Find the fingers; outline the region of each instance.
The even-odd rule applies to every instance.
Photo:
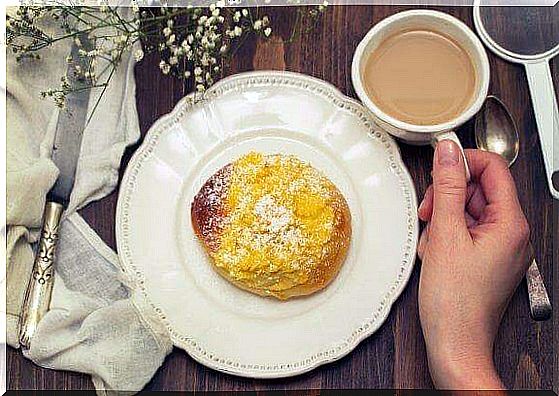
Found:
[[[529,238],[529,226],[523,212],[519,201],[515,184],[506,162],[498,155],[478,150],[467,150],[466,154],[472,175],[480,185],[487,204],[480,219],[481,226],[472,235],[474,240],[482,240],[487,236],[495,237],[494,230],[499,230],[502,243],[508,242],[515,246],[525,245]]]
[[[496,215],[494,219],[509,219],[511,214],[516,215],[522,211],[519,203],[515,184],[506,162],[502,159],[499,155],[479,150],[467,150],[465,151],[472,177],[480,184],[485,199],[488,205],[492,205],[490,211]]]
[[[467,231],[464,213],[466,204],[467,188],[467,183],[465,173],[465,168],[459,147],[453,141],[447,140],[443,140],[437,144],[433,167],[433,212],[431,220],[432,224],[431,232],[444,233],[450,237],[458,230]]]
[[[483,214],[485,208],[487,204],[483,190],[479,184],[475,182],[468,184],[468,195],[466,208],[466,212],[471,215],[474,219],[479,220]]]
[[[439,149],[436,149],[433,173],[433,184],[427,189],[423,200],[418,210],[418,217],[425,222],[430,222],[438,218],[435,228],[442,229],[442,232],[449,233],[464,226],[470,229],[482,224],[498,224],[509,229],[509,236],[513,237],[517,234],[526,234],[527,224],[519,202],[514,182],[506,164],[498,155],[478,150],[465,150],[472,176],[472,182],[464,189],[465,181],[459,169],[463,166],[459,155],[457,164],[451,160],[450,166],[445,166],[441,161]],[[442,142],[439,145],[442,150],[447,142]]]
[[[467,185],[466,211],[466,220],[470,217],[478,221],[482,215],[487,202],[480,185],[474,182]],[[418,209],[418,215],[420,219],[425,222],[429,222],[431,220],[433,207],[433,187],[431,184],[425,192],[424,197]]]

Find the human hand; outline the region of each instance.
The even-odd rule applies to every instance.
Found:
[[[495,370],[493,360],[493,345],[502,315],[513,293],[524,276],[528,266],[527,251],[529,228],[519,203],[514,182],[506,164],[498,155],[478,150],[465,150],[472,178],[470,184],[466,182],[463,159],[457,145],[446,139],[436,146],[433,170],[433,183],[427,190],[418,212],[420,219],[428,223],[419,241],[418,254],[422,261],[419,292],[419,306],[421,323],[428,353],[429,367],[434,383],[438,388],[455,389],[503,389],[502,384]]]

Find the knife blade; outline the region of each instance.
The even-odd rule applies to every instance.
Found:
[[[67,108],[60,110],[57,123],[52,154],[52,159],[59,170],[58,178],[48,194],[43,215],[43,221],[31,277],[28,282],[19,325],[19,339],[21,347],[28,348],[39,323],[48,310],[50,303],[54,279],[54,264],[59,236],[59,225],[63,212],[68,205],[74,184],[77,165],[81,148],[83,133],[86,125],[86,121],[90,91],[85,80],[75,75],[75,69],[77,65],[84,71],[89,65],[89,61],[86,56],[79,56],[80,46],[74,41],[71,51],[73,61],[69,64],[66,75],[73,90],[67,94],[65,102]],[[85,34],[78,36],[82,49],[88,50],[93,46]]]
[[[59,170],[59,175],[54,185],[49,192],[47,196],[47,200],[57,202],[67,207],[74,184],[76,169],[80,152],[82,139],[86,121],[89,98],[89,93],[86,82],[75,77],[72,71],[72,66],[71,64],[67,72],[67,77],[70,83],[76,90],[68,94],[66,98],[66,111],[61,111],[57,123],[52,154],[52,159]],[[81,59],[79,66],[83,69],[88,65],[82,58],[78,58],[78,47],[74,44],[72,47],[72,55],[73,59]]]

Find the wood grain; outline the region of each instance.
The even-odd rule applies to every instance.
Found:
[[[394,306],[385,324],[373,335],[363,342],[349,355],[339,361],[294,378],[266,381],[239,378],[215,372],[196,363],[184,352],[175,349],[145,389],[152,390],[247,390],[341,388],[432,388],[418,315],[417,296],[419,275],[421,264],[418,260],[408,286]],[[297,71],[329,81],[347,95],[355,97],[350,77],[352,55],[358,43],[371,26],[385,17],[412,7],[400,6],[331,6],[315,30],[293,43],[287,43],[294,16],[293,9],[277,8],[269,10],[275,29],[271,42],[249,40],[244,48],[238,52],[227,69],[226,74],[258,69],[271,69]],[[542,156],[525,75],[522,67],[506,63],[489,53],[492,75],[490,93],[499,96],[510,108],[521,134],[521,153],[512,170],[518,188],[520,200],[532,228],[532,240],[541,271],[555,307],[559,306],[557,290],[559,249],[559,203],[551,199],[545,180]],[[495,347],[496,364],[505,384],[510,387],[526,389],[559,389],[559,359],[552,342],[559,343],[559,318],[556,309],[550,322],[538,323],[530,320],[526,288],[524,283],[515,294],[503,319]],[[138,109],[143,136],[155,120],[169,111],[187,91],[179,82],[158,73],[158,58],[151,54],[136,67]],[[86,375],[41,369],[24,359],[19,351],[8,349],[8,389],[91,389],[92,385]],[[116,192],[102,200],[91,204],[80,213],[111,247],[115,249],[114,220],[117,196]],[[414,147],[400,143],[401,153],[414,181],[420,199],[430,181],[432,150],[428,147]],[[452,14],[473,27],[470,7],[429,7]],[[460,128],[459,133],[467,147],[474,147],[472,122]],[[556,59],[552,64],[555,85],[559,84],[559,63]],[[123,169],[137,145],[128,149],[123,160]],[[506,30],[506,22],[503,18],[500,25]]]

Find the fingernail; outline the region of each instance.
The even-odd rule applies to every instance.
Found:
[[[443,140],[437,144],[437,150],[438,163],[443,166],[453,166],[459,163],[459,149],[453,141],[449,140]]]

